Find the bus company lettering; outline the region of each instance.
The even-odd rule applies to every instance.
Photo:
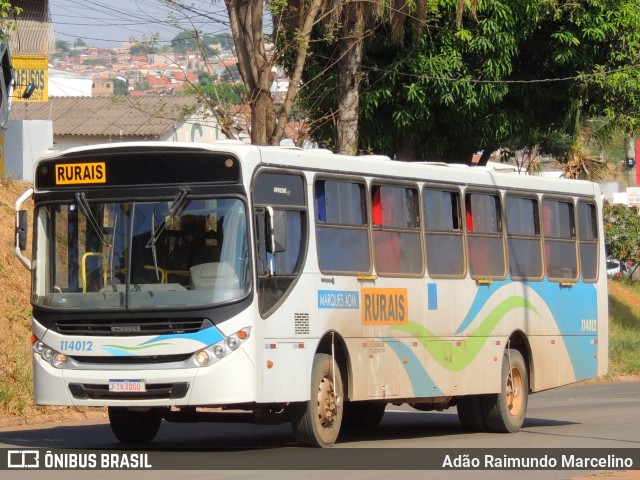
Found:
[[[408,324],[408,297],[406,289],[392,288],[363,288],[362,293],[363,304],[362,313],[362,325],[400,325]]]
[[[318,290],[318,308],[325,309],[325,308],[332,309],[359,309],[359,292],[355,291],[344,291]]]
[[[104,162],[96,163],[61,164],[55,166],[55,180],[57,185],[95,183],[106,183],[106,166]]]

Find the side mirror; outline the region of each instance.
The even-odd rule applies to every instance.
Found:
[[[29,187],[16,202],[15,207],[16,222],[15,223],[15,254],[19,261],[29,270],[32,269],[31,260],[25,257],[22,253],[27,247],[28,227],[28,218],[27,211],[21,208],[25,201],[29,199],[33,194],[33,189]]]
[[[20,251],[24,251],[27,247],[28,225],[28,215],[26,210],[21,210],[17,212],[16,229],[15,236],[16,234],[16,246]]]

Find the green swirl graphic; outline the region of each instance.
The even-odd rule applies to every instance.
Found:
[[[102,346],[105,347],[114,348],[123,350],[128,351],[135,351],[142,350],[155,347],[168,345],[172,345],[172,343],[166,342],[159,342],[150,344],[138,346],[124,346],[109,344]]]
[[[464,338],[464,345],[462,354],[452,355],[451,342],[443,340],[424,327],[414,322],[392,328],[400,330],[415,338],[440,365],[449,371],[459,371],[467,367],[476,357],[491,333],[506,314],[517,308],[525,308],[539,316],[538,312],[532,303],[524,297],[517,297],[513,296],[503,301],[492,310],[470,335]]]

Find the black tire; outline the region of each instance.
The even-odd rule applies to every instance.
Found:
[[[526,414],[528,400],[529,384],[527,367],[523,357],[520,352],[514,349],[509,349],[504,352],[502,367],[501,390],[498,394],[484,396],[485,414],[485,420],[489,431],[504,433],[517,433],[523,425]]]
[[[482,395],[470,395],[459,397],[456,402],[459,421],[465,430],[471,432],[481,432],[486,431],[487,427],[484,416],[483,397]]]
[[[301,445],[312,447],[329,447],[334,444],[340,432],[343,415],[343,396],[344,392],[340,368],[337,362],[333,362],[331,355],[325,354],[316,354],[313,361],[311,380],[311,395],[309,401],[291,404],[289,410],[294,436]]]
[[[386,402],[370,401],[360,401],[356,402],[346,402],[344,407],[343,422],[343,426],[349,428],[355,428],[372,429],[377,427],[380,423],[384,415],[386,406]]]
[[[147,411],[137,411],[131,410],[125,407],[108,407],[109,420],[111,428],[114,434],[119,441],[125,443],[129,443],[142,444],[151,442],[155,437],[159,430],[162,418],[154,408]]]

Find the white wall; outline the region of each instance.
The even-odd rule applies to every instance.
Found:
[[[9,177],[30,182],[34,181],[33,170],[35,162],[43,155],[53,148],[53,129],[52,122],[48,120],[8,120],[4,134],[5,142],[5,157],[4,174]]]
[[[92,96],[92,87],[93,81],[87,77],[82,77],[76,74],[53,69],[49,69],[48,86],[48,96],[52,97],[81,96]]]

